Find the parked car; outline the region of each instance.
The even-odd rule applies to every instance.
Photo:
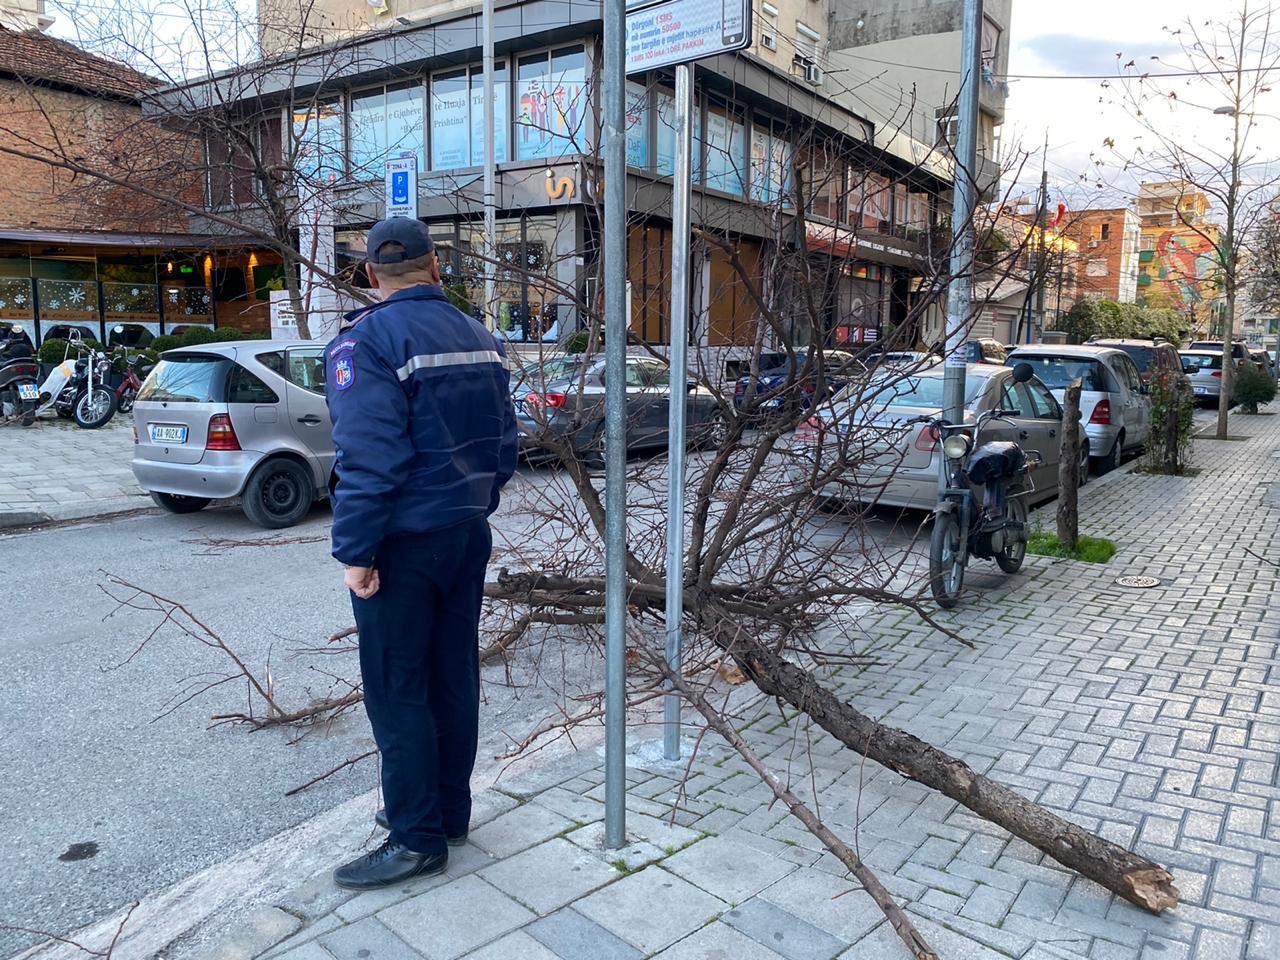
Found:
[[[510,374],[509,388],[512,396],[527,386],[532,389],[536,389],[546,382],[556,382],[572,378],[589,361],[581,355],[573,354],[548,354],[540,358],[527,362],[513,364]]]
[[[1191,352],[1216,351],[1221,355],[1224,345],[1222,341],[1196,341],[1187,345],[1186,350]],[[1232,355],[1236,362],[1238,367],[1244,362],[1250,361],[1250,350],[1246,342],[1240,341],[1234,341],[1232,345]]]
[[[1009,364],[1028,362],[1061,403],[1067,386],[1077,377],[1082,378],[1081,415],[1091,454],[1101,474],[1119,466],[1127,452],[1139,450],[1146,444],[1149,428],[1150,405],[1146,394],[1149,389],[1142,381],[1136,365],[1127,352],[1118,348],[1087,344],[1078,346],[1062,345],[1036,345],[1020,347],[1009,356]]]
[[[798,390],[799,409],[807,409],[826,398],[817,396],[817,361],[808,364],[808,351],[798,350],[793,359],[784,354],[761,354],[760,372],[755,379],[755,397],[751,396],[752,377],[748,374],[739,378],[735,384],[734,403],[737,409],[747,408],[754,402],[758,404],[757,409],[762,412],[781,411],[794,396],[788,389]],[[865,376],[866,366],[851,352],[839,350],[823,350],[822,355],[826,397],[842,389],[853,378]]]
[[[326,495],[335,460],[330,421],[324,397],[325,344],[294,341],[240,341],[166,350],[146,380],[134,403],[134,475],[159,506],[173,513],[191,513],[204,508],[214,499],[241,497],[244,513],[261,527],[280,528],[300,522],[317,498]]]
[[[1003,364],[1007,361],[1008,351],[1004,345],[994,339],[986,338],[981,338],[968,341],[965,345],[967,363],[980,363]]]
[[[796,431],[791,443],[788,469],[794,482],[815,482],[813,493],[830,500],[929,510],[937,503],[941,451],[932,426],[919,420],[938,417],[943,407],[945,367],[936,365],[917,373],[889,373],[840,393]],[[965,422],[976,423],[979,414],[996,408],[1017,411],[1014,419],[989,421],[976,441],[1015,440],[1026,450],[1038,452],[1043,461],[1032,467],[1033,502],[1052,498],[1057,493],[1063,409],[1046,386],[1034,378],[1026,384],[1015,383],[1012,368],[990,364],[969,364],[966,379]],[[852,469],[829,478],[820,473],[833,471],[842,448],[854,463]],[[1088,449],[1082,450],[1080,468],[1082,481],[1088,477]]]
[[[1216,351],[1208,350],[1186,350],[1179,352],[1184,371],[1188,376],[1196,403],[1211,403],[1216,406],[1220,402],[1222,379],[1222,354],[1220,349]]]
[[[1265,350],[1259,349],[1251,351],[1251,360],[1256,365],[1271,378],[1275,380],[1276,374],[1276,366],[1271,354]]]
[[[1180,378],[1184,376],[1180,359],[1176,348],[1173,344],[1163,340],[1117,339],[1105,339],[1100,338],[1089,340],[1087,345],[1120,349],[1127,353],[1137,368],[1143,384],[1150,384],[1153,374],[1163,373],[1173,377]]]
[[[596,358],[584,371],[580,367],[556,378],[538,373],[526,377],[524,384],[513,396],[522,453],[534,460],[555,455],[546,442],[549,437],[568,443],[577,454],[598,463],[604,456],[605,360]],[[666,364],[648,356],[628,356],[626,362],[627,450],[631,451],[667,445],[671,390],[670,370]],[[715,393],[697,384],[695,376],[688,377],[687,437],[695,445],[716,445],[723,441],[726,423]]]

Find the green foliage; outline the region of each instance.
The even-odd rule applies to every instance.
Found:
[[[444,285],[444,291],[450,303],[458,309],[469,316],[475,316],[475,309],[469,298],[466,288],[462,283],[458,282]]]
[[[180,338],[169,334],[163,334],[153,338],[149,345],[149,350],[159,353],[179,347],[181,344]]]
[[[64,339],[58,338],[50,338],[43,341],[38,351],[38,358],[42,363],[53,364],[61,363],[66,355],[68,342]]]
[[[1104,563],[1110,560],[1116,552],[1116,545],[1108,539],[1083,536],[1079,537],[1076,550],[1072,553],[1068,553],[1059,541],[1056,534],[1040,530],[1033,530],[1027,548],[1029,554],[1065,559],[1071,559],[1094,563]]]
[[[198,326],[191,326],[178,335],[180,346],[191,346],[215,342],[221,339],[220,335],[223,331],[210,329]]]
[[[1159,337],[1176,344],[1182,343],[1189,331],[1188,319],[1176,310],[1143,306],[1106,300],[1086,300],[1078,300],[1058,322],[1057,329],[1066,333],[1072,341],[1082,343],[1093,336],[1118,339],[1148,339]]]
[[[1149,434],[1145,466],[1147,472],[1168,475],[1185,475],[1190,460],[1194,422],[1194,399],[1184,377],[1172,377],[1167,373],[1159,373],[1151,380]]]
[[[563,343],[563,349],[570,354],[584,354],[589,346],[590,338],[590,332],[585,330],[580,330],[570,335]]]
[[[1254,414],[1258,412],[1258,405],[1268,403],[1275,399],[1277,391],[1275,381],[1255,364],[1248,364],[1236,372],[1233,387],[1233,399],[1243,407],[1245,413]]]

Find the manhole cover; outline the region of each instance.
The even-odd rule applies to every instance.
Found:
[[[1127,575],[1116,578],[1115,583],[1123,587],[1135,589],[1148,589],[1160,586],[1162,582],[1157,578],[1145,575]]]

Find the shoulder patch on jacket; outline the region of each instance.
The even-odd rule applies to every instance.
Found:
[[[344,355],[333,360],[332,367],[332,380],[336,390],[343,391],[352,386],[356,376],[354,360],[350,355]]]
[[[351,338],[344,338],[338,340],[331,345],[328,352],[330,357],[337,357],[341,352],[354,350],[357,345],[358,341]]]

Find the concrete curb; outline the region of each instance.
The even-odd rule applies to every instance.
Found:
[[[0,511],[0,531],[103,517],[142,510],[157,509],[147,494],[129,496],[67,504],[52,505],[46,509],[37,508]]]

